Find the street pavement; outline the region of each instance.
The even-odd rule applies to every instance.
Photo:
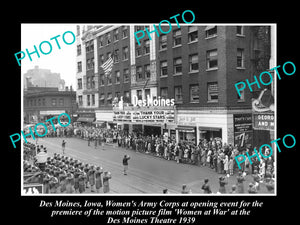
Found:
[[[118,147],[114,145],[95,146],[93,141],[89,147],[86,140],[76,138],[40,138],[37,144],[46,146],[49,157],[56,153],[62,153],[62,149],[61,144],[63,139],[66,141],[65,155],[80,160],[85,163],[102,166],[105,171],[110,171],[112,175],[110,182],[111,194],[117,193],[124,194],[162,194],[162,190],[167,188],[171,194],[180,194],[183,183],[192,191],[192,194],[204,194],[201,188],[205,178],[208,178],[213,193],[217,193],[219,188],[219,174],[209,167],[198,166],[178,163],[143,153],[137,152],[133,150]],[[123,174],[122,158],[127,153],[131,158],[129,161],[129,168],[127,176]],[[231,190],[231,186],[236,183],[236,174],[228,178],[228,185],[226,185],[227,194]],[[248,194],[248,184],[254,180],[251,175],[247,175],[244,184],[246,194]],[[270,194],[267,190],[264,184],[261,183],[260,194]],[[27,140],[33,142],[33,140]]]

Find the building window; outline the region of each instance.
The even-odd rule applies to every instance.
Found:
[[[64,104],[64,100],[65,99],[61,98],[59,100],[59,106],[63,106]]]
[[[159,38],[159,49],[162,50],[166,50],[167,48],[167,35],[163,34],[165,35],[161,35]]]
[[[244,49],[240,48],[238,48],[237,51],[237,68],[244,68]]]
[[[114,30],[113,35],[114,42],[119,40],[119,32],[118,28]]]
[[[95,87],[95,76],[92,76],[91,79],[91,88],[94,89]]]
[[[80,72],[82,72],[82,62],[80,61],[81,62],[77,62],[77,70],[78,74]]]
[[[145,40],[144,43],[144,54],[149,54],[150,52],[150,40]]]
[[[38,99],[38,106],[41,106],[41,99]]]
[[[116,71],[115,74],[116,80],[116,84],[119,84],[120,82],[120,71]]]
[[[52,98],[51,101],[52,106],[56,106],[57,104],[57,100],[54,98]]]
[[[161,61],[160,64],[160,75],[163,76],[167,76],[168,74],[167,65],[167,61]]]
[[[83,101],[82,96],[78,96],[78,102],[79,106],[82,106],[83,105]]]
[[[123,72],[124,81],[122,82],[126,83],[129,82],[129,69],[124,69]]]
[[[218,67],[218,56],[217,49],[215,49],[213,50],[207,51],[206,57],[207,65],[207,69],[219,68]]]
[[[123,58],[122,56],[123,60],[127,60],[129,57],[129,51],[128,46],[127,46],[123,48]]]
[[[174,98],[177,104],[178,103],[182,103],[183,99],[182,98],[182,86],[177,86],[175,87],[174,88]]]
[[[130,92],[128,91],[124,91],[123,102],[128,103],[130,103],[131,102],[130,97]]]
[[[162,88],[160,90],[160,97],[163,99],[167,99],[168,97],[168,88],[166,87]]]
[[[199,103],[199,85],[197,84],[193,85],[190,85],[190,102],[193,103]]]
[[[245,97],[244,99],[245,94],[244,90],[246,90],[241,88],[243,88],[241,83],[240,85],[239,83],[238,87],[240,91],[239,90],[240,94],[240,96],[236,91],[237,95],[238,102],[242,102],[245,101]]]
[[[142,50],[141,46],[136,43],[136,57],[138,57],[142,55]]]
[[[123,26],[122,29],[122,38],[126,38],[128,35],[128,26]]]
[[[209,82],[211,83],[207,83],[208,95],[208,102],[218,102],[218,83],[216,82]]]
[[[177,46],[181,45],[181,29],[176,29],[178,30],[174,30],[173,33],[173,46]]]
[[[143,79],[142,68],[142,66],[138,66],[137,68],[136,66],[136,75],[137,79]]]
[[[77,56],[81,55],[81,45],[79,45],[81,44],[77,45]]]
[[[104,63],[104,55],[103,54],[99,56],[99,60],[100,66]]]
[[[100,36],[99,39],[99,46],[102,47],[104,46],[104,36]]]
[[[142,90],[137,90],[137,96],[138,100],[142,100]]]
[[[217,26],[207,26],[205,30],[206,36],[206,38],[210,38],[218,36],[217,35]]]
[[[46,98],[43,98],[42,101],[42,105],[45,106],[45,102],[46,104],[45,99]]]
[[[198,72],[199,70],[198,58],[198,54],[194,54],[196,55],[190,55],[189,58],[189,72]]]
[[[108,46],[111,42],[111,35],[112,34],[108,33],[107,32],[106,37],[107,42],[106,42]]]
[[[94,107],[95,103],[95,95],[94,94],[90,95],[92,96],[92,104]]]
[[[94,58],[89,58],[91,59],[87,59],[87,70],[94,69]]]
[[[236,26],[236,32],[237,36],[244,36],[244,26]]]
[[[174,59],[174,68],[173,66],[174,70],[174,75],[181,74],[182,72],[182,60],[181,58],[178,58]]]
[[[188,29],[188,40],[189,44],[190,42],[194,42],[198,41],[198,27],[196,26],[189,26]]]
[[[90,89],[91,87],[91,77],[87,77],[86,80],[87,78],[86,86],[87,84],[87,89]]]
[[[145,78],[150,78],[150,64],[146,65],[144,67]]]
[[[107,84],[110,85],[112,84],[112,75],[111,74],[113,73],[109,73],[107,76]]]
[[[103,105],[104,103],[105,98],[105,94],[103,92],[101,95],[100,93],[99,104]]]
[[[87,95],[87,106],[90,106],[91,102],[90,101],[90,95]]]
[[[87,53],[90,52],[94,51],[94,44],[92,39],[91,41],[89,41],[85,43],[86,47],[86,51]]]
[[[82,89],[82,78],[79,78],[78,81],[77,85],[78,83],[78,87],[76,88],[81,89]]]
[[[119,49],[116,49],[114,52],[114,63],[118,63],[119,61]]]
[[[144,99],[147,99],[147,96],[151,97],[150,96],[150,89],[145,89],[144,95]]]
[[[100,85],[103,86],[105,85],[105,78],[104,74],[101,74],[100,77]]]

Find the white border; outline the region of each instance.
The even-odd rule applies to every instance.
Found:
[[[277,196],[278,175],[277,172],[277,151],[274,150],[275,168],[276,173],[275,178],[275,184],[274,193],[266,194],[205,194],[179,194],[181,193],[175,194],[150,194],[152,193],[146,194],[128,194],[124,193],[116,194],[104,194],[100,193],[96,194],[65,194],[67,193],[49,194],[27,195],[22,194],[23,186],[23,143],[21,137],[21,188],[20,190],[21,196],[37,196],[35,197],[44,196],[166,196],[180,196],[184,197],[189,196],[253,196],[251,197],[260,196]],[[208,25],[225,26],[235,26],[239,25],[246,26],[273,26],[275,35],[274,40],[275,43],[271,44],[271,45],[275,44],[274,53],[274,59],[275,67],[277,64],[277,23],[197,23],[185,24],[179,23],[181,27],[181,25],[186,26],[204,26]],[[144,25],[154,25],[152,24],[158,25],[158,23],[88,23],[90,24],[84,23],[67,23],[65,24],[84,25]],[[274,93],[275,103],[275,122],[274,135],[277,140],[277,78],[274,71],[274,79],[276,76],[275,83]],[[21,130],[23,130],[23,95],[24,91],[23,84],[23,74],[21,74]],[[45,24],[54,24],[56,23],[42,23]],[[173,27],[173,25],[178,25],[175,23],[171,23]],[[33,23],[25,23],[28,24],[35,24]],[[76,76],[76,74],[73,75]],[[57,23],[58,24],[62,23]]]

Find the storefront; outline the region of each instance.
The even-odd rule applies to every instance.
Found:
[[[181,143],[190,143],[197,144],[196,141],[197,143],[196,139],[197,135],[196,130],[197,132],[196,126],[178,126],[175,130],[177,131],[178,135],[178,142]]]
[[[78,114],[78,118],[76,122],[80,122],[80,123],[88,125],[92,125],[93,121],[94,123],[95,117],[95,113],[93,112],[87,112],[79,111]]]
[[[114,129],[118,127],[117,125],[119,125],[114,121],[113,117],[114,115],[112,111],[113,110],[95,110],[95,113],[96,119],[94,123],[97,127],[105,127],[110,129]]]

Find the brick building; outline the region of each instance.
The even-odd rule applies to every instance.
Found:
[[[23,102],[23,111],[24,123],[35,123],[39,122],[44,121],[52,117],[57,116],[62,113],[67,113],[72,119],[72,115],[76,112],[77,108],[76,99],[76,92],[71,90],[66,87],[64,91],[60,91],[55,87],[29,87],[24,91]]]
[[[78,84],[77,99],[79,103],[79,111],[93,117],[89,121],[109,122],[120,125],[123,129],[138,130],[150,134],[166,134],[176,137],[177,141],[189,141],[197,143],[202,138],[221,137],[225,142],[238,144],[242,140],[243,144],[252,143],[252,111],[251,104],[253,93],[246,88],[239,97],[233,84],[246,79],[252,80],[253,75],[269,68],[270,49],[269,26],[235,26],[195,25],[189,26],[182,24],[179,30],[174,24],[170,33],[157,35],[154,31],[151,35],[151,41],[146,34],[139,45],[134,36],[134,32],[147,29],[153,31],[153,24],[143,25],[112,25],[85,27],[81,26],[85,30],[79,30],[77,42],[78,48],[77,66],[78,70],[77,77]],[[124,102],[132,102],[123,109],[129,115],[137,110],[143,114],[157,109],[174,113],[174,120],[148,120],[137,120],[138,122],[114,120],[115,112],[112,106],[116,97],[120,100],[121,95]],[[139,100],[147,100],[150,96],[151,100],[174,99],[175,106],[165,108],[149,106],[136,108],[132,106],[135,98]],[[111,76],[105,76],[101,66],[113,52],[114,62]],[[169,28],[162,27],[163,31]]]

